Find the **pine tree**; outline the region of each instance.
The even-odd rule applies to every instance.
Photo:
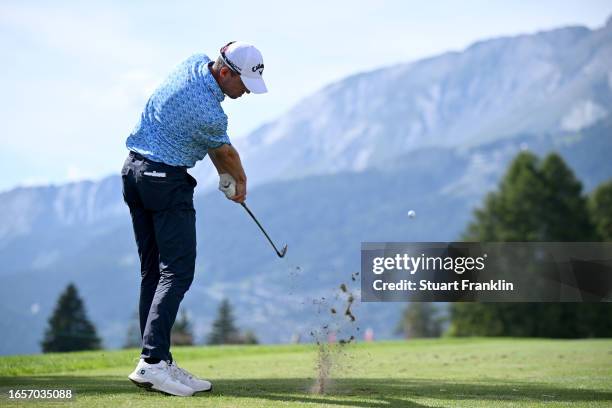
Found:
[[[91,323],[87,317],[85,308],[82,300],[79,296],[76,287],[71,282],[60,296],[54,311],[48,322],[48,326],[41,344],[44,352],[60,352],[84,350],[93,350],[101,348],[101,340],[97,335],[95,326]]]
[[[582,196],[582,183],[576,179],[575,175],[558,154],[552,153],[546,157],[541,166],[541,172],[545,185],[543,201],[534,204],[539,204],[543,228],[543,235],[541,241],[572,242],[589,242],[597,239],[595,228],[589,216],[586,197]]]
[[[558,154],[549,154],[542,163],[534,154],[525,152],[519,154],[500,183],[499,189],[486,197],[484,207],[475,211],[474,220],[468,227],[463,239],[482,242],[529,241],[574,242],[595,240],[597,236],[596,229],[591,219],[596,218],[598,225],[607,225],[611,208],[607,203],[608,191],[605,186],[590,203],[591,212],[603,215],[597,217],[589,216],[587,202],[582,193],[582,185]],[[449,333],[455,335],[569,337],[612,336],[612,321],[610,317],[610,304],[548,303],[494,303],[480,304],[458,303],[451,306],[451,325]]]
[[[192,345],[194,344],[192,327],[186,311],[183,309],[181,309],[180,317],[175,322],[172,328],[171,337],[171,345]]]
[[[475,220],[468,226],[467,232],[464,236],[464,240],[477,241],[501,242],[514,241],[542,241],[544,237],[544,229],[541,222],[542,218],[542,211],[537,205],[545,201],[545,182],[539,169],[537,157],[529,152],[523,152],[516,157],[500,184],[498,191],[490,193],[486,197],[484,207],[476,210],[474,216]]]
[[[219,306],[217,319],[213,323],[212,331],[209,335],[207,342],[209,344],[235,344],[239,342],[240,338],[238,329],[235,326],[233,314],[231,306],[228,300],[224,299]]]
[[[592,220],[595,225],[600,240],[610,242],[612,242],[612,180],[609,181],[600,185],[591,195],[589,199],[589,210]]]

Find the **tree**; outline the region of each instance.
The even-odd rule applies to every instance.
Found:
[[[209,344],[235,344],[239,338],[239,332],[234,323],[234,318],[231,305],[227,299],[223,299],[219,307],[217,317],[213,324],[212,331],[209,335],[207,342]]]
[[[531,153],[525,152],[518,155],[510,166],[508,171],[500,183],[498,191],[489,193],[482,208],[475,211],[473,220],[462,238],[472,241],[546,241],[559,242],[596,240],[598,235],[593,220],[605,230],[612,208],[608,203],[609,187],[604,186],[595,193],[588,206],[586,198],[582,194],[582,186],[573,173],[558,154],[549,154],[542,163]],[[459,303],[452,305],[450,310],[451,324],[448,334],[460,336],[468,335],[503,336],[575,337],[612,336],[611,304],[549,303],[491,303],[481,304]],[[600,215],[589,217],[589,208]]]
[[[545,185],[543,201],[537,203],[541,209],[543,235],[541,241],[576,242],[587,242],[596,240],[597,236],[595,228],[590,218],[586,198],[582,194],[582,183],[576,179],[575,175],[558,154],[552,153],[546,157],[541,166],[541,173]]]
[[[91,323],[87,317],[84,305],[82,300],[79,296],[76,288],[74,284],[70,283],[59,298],[54,311],[48,322],[48,327],[41,343],[43,352],[62,352],[84,350],[93,350],[101,348],[101,340],[97,335],[95,326]]]
[[[403,312],[402,317],[396,329],[397,334],[402,334],[407,338],[422,338],[439,337],[442,332],[442,319],[439,315],[439,311],[435,304],[416,302],[408,305]]]
[[[463,239],[473,241],[542,241],[544,234],[541,222],[542,214],[538,204],[544,202],[545,192],[545,182],[538,168],[538,160],[536,156],[528,152],[523,152],[517,156],[510,166],[508,171],[500,183],[499,190],[488,194],[483,208],[475,210],[474,217],[475,219],[468,227]]]
[[[241,337],[241,343],[243,344],[247,344],[251,345],[258,344],[259,342],[255,334],[252,330],[247,330]]]
[[[232,308],[228,300],[224,299],[219,306],[217,319],[213,323],[212,330],[208,337],[207,342],[209,344],[257,344],[258,342],[254,332],[248,329],[244,334],[240,333],[239,329],[235,326]]]
[[[582,185],[575,177],[572,171],[558,154],[554,153],[548,155],[542,163],[531,152],[522,152],[515,158],[501,182],[498,191],[487,194],[483,208],[475,210],[474,221],[470,223],[463,238],[467,240],[490,242],[504,242],[515,241],[522,242],[555,241],[561,242],[590,241],[596,238],[593,226],[588,215],[586,199],[582,195]]]
[[[171,334],[171,345],[194,345],[193,337],[193,333],[191,325],[186,311],[182,309],[178,320],[176,320],[173,326]]]
[[[609,181],[600,185],[591,195],[589,199],[589,211],[600,240],[610,242],[612,241],[612,180]]]

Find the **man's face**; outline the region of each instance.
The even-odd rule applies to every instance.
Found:
[[[239,74],[234,73],[227,67],[222,67],[220,71],[220,86],[223,92],[229,97],[233,99],[239,98],[241,96],[245,93],[250,93],[243,83]]]

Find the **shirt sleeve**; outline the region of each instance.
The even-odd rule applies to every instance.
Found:
[[[205,138],[204,142],[207,148],[210,149],[215,149],[225,144],[231,145],[231,143],[228,135],[224,131],[224,133],[216,135],[212,134]]]
[[[222,113],[210,118],[210,122],[204,124],[198,129],[197,136],[200,141],[205,145],[207,149],[214,149],[226,144],[232,145],[227,134],[227,116],[223,113]]]

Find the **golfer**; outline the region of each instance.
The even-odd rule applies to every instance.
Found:
[[[123,197],[130,210],[141,266],[141,279],[139,313],[142,342],[141,358],[135,369],[128,377],[137,386],[177,396],[191,396],[196,392],[212,390],[212,384],[179,367],[169,351],[171,331],[182,299],[193,281],[196,255],[195,209],[193,203],[193,194],[197,181],[186,171],[208,155],[225,182],[221,188],[229,199],[239,203],[244,201],[247,193],[246,178],[238,153],[231,144],[227,132],[227,117],[221,105],[226,96],[235,99],[246,93],[266,93],[267,89],[262,77],[264,65],[261,53],[252,45],[242,42],[231,42],[221,48],[219,57],[213,62],[205,54],[196,54],[181,63],[155,91],[146,104],[137,125],[125,142],[129,153],[122,169]]]

